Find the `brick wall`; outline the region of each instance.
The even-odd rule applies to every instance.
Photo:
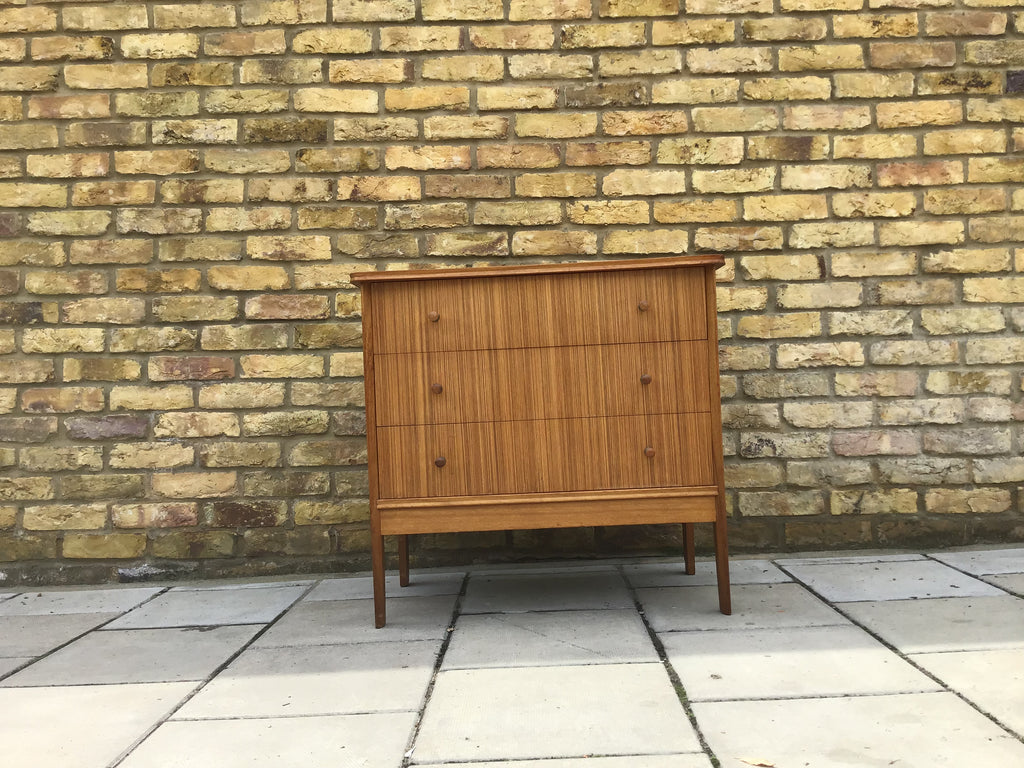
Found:
[[[235,573],[365,567],[367,545],[359,303],[347,276],[356,269],[715,252],[727,254],[720,290],[725,433],[734,548],[797,548],[1024,539],[1021,377],[1024,319],[1024,155],[1024,5],[1007,0],[685,0],[287,0],[236,2],[0,3],[0,581]],[[678,543],[671,529],[423,537],[416,546],[420,562],[530,554],[651,551]]]

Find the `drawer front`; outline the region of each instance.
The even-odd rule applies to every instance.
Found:
[[[705,413],[655,415],[647,417],[647,437],[654,454],[648,460],[647,482],[649,487],[671,487],[710,486],[716,483],[712,460],[711,441],[722,437],[712,435],[710,414]]]
[[[400,427],[382,427],[377,430],[379,497],[384,499],[555,492],[703,485],[714,484],[710,453],[710,418],[706,413],[647,417],[626,416],[601,419],[574,419]]]
[[[375,357],[377,419],[380,425],[399,425],[568,418],[688,412],[708,409],[709,388],[707,351],[705,341],[634,344],[379,355]]]
[[[644,413],[651,414],[687,413],[698,411],[708,411],[710,395],[709,366],[707,341],[658,342],[639,345],[643,386]]]
[[[383,499],[484,495],[500,492],[497,474],[498,464],[494,431],[491,424],[448,424],[429,426],[381,427],[377,429],[377,464],[379,497]]]
[[[563,418],[643,414],[645,388],[642,384],[641,345],[602,345],[579,347],[556,347],[381,355],[375,356],[375,387],[378,424],[397,425]],[[659,377],[659,387],[670,386]]]
[[[706,338],[706,319],[702,269],[683,269],[488,278],[408,281],[373,286],[373,318],[374,348],[377,353],[391,353],[628,343],[638,341],[668,341]]]

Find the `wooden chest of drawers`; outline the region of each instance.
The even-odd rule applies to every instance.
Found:
[[[721,611],[730,613],[718,376],[714,270],[723,263],[720,256],[423,271],[358,273],[351,278],[362,288],[362,301],[375,611],[376,626],[385,625],[383,536],[398,535],[400,583],[408,584],[408,534],[628,524],[683,523],[686,572],[694,570],[692,522],[713,523]]]

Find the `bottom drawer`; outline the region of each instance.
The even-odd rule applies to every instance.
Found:
[[[380,499],[462,496],[713,485],[710,416],[706,413],[660,415],[389,427],[377,428],[377,467]]]

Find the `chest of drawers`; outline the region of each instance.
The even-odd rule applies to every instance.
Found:
[[[408,534],[659,523],[683,523],[685,570],[694,573],[693,522],[713,523],[720,610],[730,612],[722,456],[714,273],[722,257],[696,257],[423,271],[357,273],[351,279],[361,287],[370,485],[372,559],[376,626],[384,626],[384,536],[398,536],[400,584],[408,584]]]

